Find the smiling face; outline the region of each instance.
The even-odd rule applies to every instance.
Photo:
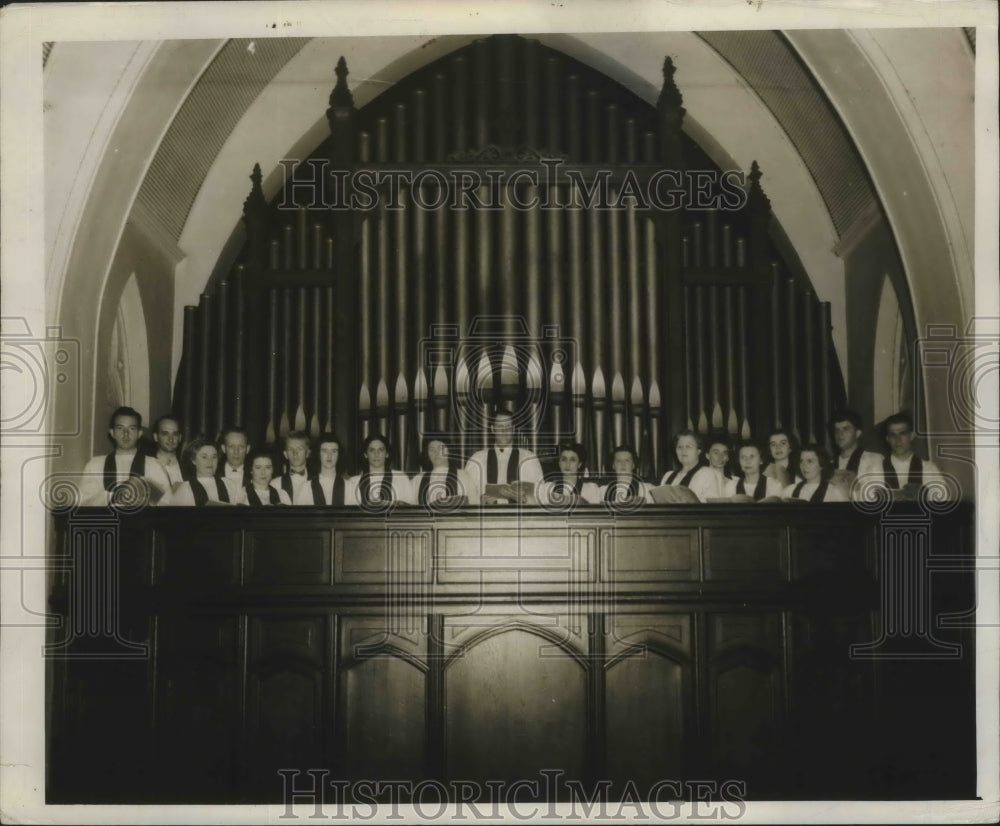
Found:
[[[711,467],[718,470],[723,470],[729,460],[729,448],[724,444],[716,442],[712,444],[708,452],[708,460]]]
[[[887,429],[886,440],[893,454],[898,457],[904,459],[910,455],[912,443],[913,435],[912,431],[907,423],[903,422],[897,422],[889,425]]]
[[[834,440],[841,453],[846,455],[851,453],[855,448],[861,433],[850,421],[840,421],[834,423],[833,430]]]
[[[788,436],[782,433],[770,436],[769,447],[772,458],[778,462],[784,462],[789,458],[791,450],[790,442]]]
[[[319,447],[320,469],[329,473],[334,472],[338,461],[340,448],[338,443],[334,442],[324,442]]]
[[[170,419],[162,419],[158,425],[157,430],[153,435],[160,451],[167,454],[175,454],[181,442],[182,435],[177,421]]]
[[[566,449],[560,452],[559,461],[559,467],[561,472],[565,474],[575,474],[579,472],[581,463],[578,455],[575,450]]]
[[[387,456],[387,447],[381,440],[377,439],[370,443],[365,452],[365,456],[367,460],[369,468],[371,472],[383,472],[385,468]]]
[[[690,468],[697,464],[701,453],[696,440],[694,436],[684,435],[678,439],[676,447],[676,455],[683,468]]]
[[[292,470],[299,471],[304,469],[310,453],[308,442],[302,439],[295,438],[287,440],[284,455]]]
[[[806,482],[812,482],[819,481],[821,476],[821,467],[818,455],[814,451],[808,450],[804,450],[800,457],[799,467],[801,475]]]
[[[140,421],[131,415],[117,415],[114,420],[109,430],[109,434],[113,441],[117,450],[127,452],[135,449],[138,441],[140,430]]]
[[[744,475],[753,478],[758,475],[761,467],[762,461],[759,449],[753,446],[743,446],[739,452],[739,460],[741,469]]]
[[[273,463],[270,457],[266,456],[259,456],[254,459],[251,469],[251,477],[254,485],[258,488],[263,489],[267,487],[273,477]]]
[[[222,450],[228,464],[235,468],[241,467],[245,459],[248,447],[247,439],[245,435],[240,433],[228,433],[225,438],[222,446]]]
[[[635,469],[635,463],[632,454],[627,451],[618,451],[613,454],[612,467],[616,474],[620,476],[631,476]]]
[[[197,476],[208,477],[214,476],[218,463],[218,452],[214,445],[204,445],[197,450],[193,457],[193,462]]]

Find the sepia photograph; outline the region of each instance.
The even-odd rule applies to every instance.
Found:
[[[0,616],[0,815],[5,822],[570,821],[995,822],[1000,813],[1000,564],[1000,272],[998,268],[998,13],[992,2],[805,2],[417,3],[416,2],[13,4],[0,10],[2,360]]]

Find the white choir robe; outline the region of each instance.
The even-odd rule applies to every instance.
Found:
[[[158,457],[157,458],[167,475],[172,487],[175,488],[184,482],[184,480],[179,461],[175,458],[170,462],[166,462]]]
[[[269,484],[266,488],[262,489],[254,485],[253,488],[262,506],[271,506],[269,491],[274,489]],[[283,505],[291,505],[292,501],[289,497],[286,491],[278,487],[277,492],[279,499],[279,503]],[[248,497],[246,504],[250,505]],[[246,492],[244,488],[244,496],[246,496]]]
[[[497,454],[497,484],[505,484],[507,479],[507,469],[514,447],[500,448],[492,448],[476,451],[468,460],[464,469],[470,476],[478,489],[480,497],[485,493],[485,489],[487,482],[488,457],[491,450],[495,450]],[[519,460],[519,480],[537,485],[543,478],[543,472],[537,456],[530,450],[525,448],[518,448]]]
[[[419,492],[424,476],[429,473],[431,477],[429,484],[429,496],[431,503],[448,495],[445,483],[448,472],[448,468],[435,468],[428,472],[423,472],[415,475],[410,482],[414,502],[419,504]],[[480,504],[480,493],[475,481],[471,475],[463,468],[456,469],[457,490],[456,495],[468,497],[468,504],[476,505]]]
[[[552,505],[564,502],[566,497],[560,490],[562,482],[561,478],[553,477],[542,481],[536,486],[535,495],[539,503],[543,505]],[[586,504],[600,504],[602,500],[601,489],[593,482],[584,480],[580,488],[580,500]]]
[[[701,502],[705,502],[709,499],[721,498],[723,494],[717,481],[719,475],[710,467],[702,465],[696,471],[687,487]],[[672,482],[667,481],[675,472],[671,470],[664,474],[660,484],[678,486],[689,471],[682,468],[676,472]]]
[[[791,499],[796,498],[802,500],[808,501],[819,487],[820,482],[810,482],[803,485],[797,497],[793,494],[801,482],[796,482],[782,489],[781,497],[785,499]],[[849,501],[848,497],[840,487],[834,484],[829,484],[825,495],[823,499],[824,503]]]
[[[765,497],[771,496],[780,497],[782,493],[782,487],[776,479],[761,474],[760,478],[764,478],[765,482]],[[724,496],[730,498],[737,495],[737,486],[741,478],[737,477],[727,480],[724,490]],[[746,495],[754,496],[753,495],[757,482],[756,479],[753,485],[745,484],[746,491]]]
[[[319,483],[324,495],[324,501],[320,503],[315,503],[311,482],[308,484],[300,485],[294,492],[293,504],[298,505],[310,506],[318,504],[324,505],[331,501],[333,489],[337,477],[320,474],[314,477]],[[345,504],[349,504],[346,495],[346,478],[345,481]]]
[[[174,494],[171,504],[178,506],[188,506],[192,507],[196,505],[194,494],[191,487],[196,484],[200,485],[206,493],[209,502],[221,502],[216,483],[216,477],[203,477],[199,476],[182,484]],[[224,480],[223,481],[229,497],[229,505],[247,505],[245,490],[241,487],[237,487]]]
[[[409,478],[402,471],[392,470],[390,480],[395,502],[401,504],[416,504],[416,498]],[[362,475],[357,475],[347,479],[345,483],[345,504],[349,506],[361,506],[362,504],[359,487]],[[373,494],[377,492],[381,481],[385,474],[371,474],[372,490]]]
[[[106,455],[99,455],[91,458],[85,466],[80,486],[81,506],[107,506],[110,500],[110,493],[104,488],[103,473]],[[170,505],[172,487],[169,477],[163,467],[154,457],[146,456],[144,478],[161,496],[153,505]],[[137,452],[121,453],[115,452],[116,483],[124,483],[129,477],[130,469]]]
[[[645,503],[653,503],[653,499],[651,494],[649,485],[640,479],[638,486],[638,498],[642,499]],[[623,480],[622,484],[617,490],[615,496],[616,501],[622,501],[627,497],[628,486],[631,482],[631,479]],[[598,503],[603,503],[609,489],[618,483],[612,482],[602,486],[598,490]]]

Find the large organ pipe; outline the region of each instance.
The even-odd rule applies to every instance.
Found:
[[[799,345],[797,319],[796,287],[794,278],[788,278],[785,283],[786,291],[785,309],[786,313],[784,320],[787,331],[786,344],[788,352],[787,387],[787,393],[789,400],[789,420],[788,424],[795,436],[799,438],[799,407],[798,403],[799,387],[798,374],[799,370],[797,349]]]
[[[474,147],[483,148],[489,143],[490,111],[490,105],[492,98],[489,54],[487,41],[480,40],[473,43],[473,54],[476,91],[474,102],[474,130],[473,135]]]
[[[391,252],[391,239],[388,213],[383,199],[379,199],[373,215],[376,222],[374,229],[375,241],[375,285],[374,294],[370,295],[375,307],[372,336],[372,345],[378,348],[373,382],[377,382],[389,375],[389,348],[391,344],[389,329],[393,317],[390,313],[391,267],[392,263]],[[362,305],[362,315],[369,313],[371,305]],[[381,333],[376,339],[375,324]]]
[[[282,309],[282,365],[283,389],[281,401],[281,414],[278,430],[279,436],[285,436],[290,429],[289,412],[293,405],[292,392],[292,374],[293,370],[292,359],[293,344],[292,339],[292,293],[290,289],[281,289]]]
[[[636,163],[638,156],[638,140],[636,122],[634,118],[626,118],[624,128],[624,157],[625,163],[630,164]]]
[[[693,250],[693,266],[696,268],[702,268],[704,261],[704,229],[703,224],[699,221],[695,221],[692,226]]]
[[[584,371],[581,363],[577,361],[573,369],[571,384],[574,418],[574,427],[573,438],[579,443],[586,444],[587,439],[585,430],[586,418],[585,414],[586,398],[586,383]],[[597,457],[593,457],[593,467],[595,472],[599,466]]]
[[[708,421],[706,413],[706,384],[705,380],[706,364],[704,349],[705,328],[704,319],[704,289],[700,286],[694,286],[695,319],[694,330],[695,343],[698,410],[698,419],[697,426],[698,432],[705,433],[708,429]]]
[[[587,282],[589,289],[589,323],[584,327],[590,334],[590,363],[596,367],[606,364],[607,348],[605,329],[608,319],[604,309],[606,305],[604,294],[605,290],[606,269],[604,263],[602,244],[602,213],[596,209],[589,209],[586,214],[588,227],[589,267]]]
[[[528,79],[523,85],[521,97],[523,106],[524,141],[528,146],[537,147],[539,139],[538,118],[539,114],[538,93],[538,85],[534,81],[539,75],[539,55],[540,45],[537,40],[525,39],[522,43],[522,77]]]
[[[739,352],[739,377],[740,399],[742,414],[742,424],[740,430],[740,437],[747,440],[752,436],[749,424],[750,406],[748,379],[748,362],[749,354],[747,303],[747,288],[744,284],[737,287],[737,345]],[[757,429],[758,433],[767,425],[763,423],[757,423]]]
[[[597,163],[602,160],[601,151],[600,96],[596,90],[588,90],[585,99],[585,160],[590,163]]]
[[[782,341],[781,334],[785,327],[782,323],[782,316],[780,310],[780,277],[776,265],[773,264],[770,288],[770,369],[772,380],[772,426],[781,428],[783,421],[781,400],[785,388],[780,369],[781,359],[780,354],[786,343]]]
[[[528,359],[525,374],[525,381],[530,417],[530,447],[536,455],[539,451],[539,433],[541,429],[541,423],[540,418],[542,410],[542,389],[544,382],[541,363],[536,352],[532,352]]]
[[[551,153],[558,153],[563,145],[560,134],[563,119],[560,104],[563,98],[560,92],[561,87],[560,66],[558,59],[550,56],[546,61],[544,84],[546,92],[545,97],[546,104],[545,109],[546,115],[544,147]],[[551,198],[555,197],[555,193],[550,193]]]
[[[602,275],[607,284],[606,290],[609,297],[609,326],[606,334],[610,344],[610,368],[614,375],[622,374],[626,370],[625,347],[627,340],[627,327],[624,315],[628,284],[622,272],[622,256],[621,229],[622,213],[616,209],[606,213],[604,217],[607,237],[607,253],[604,259],[607,263],[602,269]],[[600,303],[595,305],[600,314]],[[612,199],[616,199],[616,193],[612,192]],[[624,253],[631,258],[630,250]]]
[[[213,304],[212,297],[208,294],[201,294],[199,308],[200,348],[200,365],[198,387],[199,403],[199,422],[198,431],[211,437],[210,402],[212,310]]]
[[[719,310],[718,306],[719,296],[719,288],[712,284],[708,288],[709,310],[709,323],[710,365],[712,388],[712,403],[711,428],[718,430],[724,426],[724,417],[720,400],[721,370],[720,349]]]
[[[384,378],[379,378],[376,386],[374,408],[374,419],[376,426],[376,431],[384,435],[389,439],[389,393],[387,384]]]
[[[695,339],[692,293],[696,287],[686,285],[681,288],[683,293],[684,341],[683,366],[684,364],[686,404],[687,417],[686,428],[690,430],[694,428],[693,420],[697,418],[693,415],[694,405],[694,372],[697,366],[694,360],[696,356]]]
[[[409,289],[415,311],[409,325],[410,355],[406,361],[408,371],[419,365],[419,342],[429,335],[430,275],[428,268],[430,255],[427,244],[428,226],[428,214],[426,210],[418,208],[411,210],[412,222],[410,247],[412,251],[413,269]]]
[[[323,230],[322,225],[318,223],[313,223],[313,234],[312,247],[313,251],[312,264],[313,269],[319,270],[323,268],[324,264],[324,251]]]
[[[547,299],[547,312],[549,322],[557,327],[559,336],[564,339],[572,334],[569,326],[565,322],[563,311],[564,291],[565,279],[560,275],[566,271],[563,255],[562,223],[564,212],[556,209],[544,210],[545,222],[546,251],[544,271],[548,276],[544,279],[548,290]],[[555,202],[558,195],[554,192],[544,192],[541,197]],[[537,193],[537,188],[531,190]]]
[[[449,429],[449,423],[450,401],[447,372],[444,366],[439,364],[434,368],[432,389],[433,395],[435,430],[440,433],[446,433]]]
[[[745,358],[745,349],[741,341],[738,349],[734,342],[736,330],[735,328],[732,287],[728,285],[722,288],[723,313],[724,347],[726,366],[727,393],[726,393],[728,413],[725,426],[727,431],[731,434],[736,434],[738,430],[737,404],[735,388],[736,382],[736,360]]]
[[[581,135],[583,134],[581,114],[581,101],[580,78],[575,74],[570,74],[566,79],[565,97],[567,108],[565,141],[570,159],[575,162],[583,162]]]
[[[642,218],[644,246],[644,279],[645,289],[640,292],[644,297],[646,314],[644,336],[646,346],[644,357],[647,362],[649,387],[658,386],[661,378],[660,346],[659,337],[660,325],[658,319],[662,292],[657,275],[656,260],[656,233],[653,221],[648,218]],[[659,462],[659,456],[650,457],[654,463]],[[680,358],[686,361],[685,353],[680,353]]]
[[[227,282],[223,281],[218,284],[216,296],[217,307],[215,353],[216,360],[214,389],[216,393],[216,399],[214,417],[219,429],[227,425],[226,415],[231,392],[228,381],[230,373],[229,344],[229,288]]]
[[[805,367],[804,375],[805,387],[805,426],[803,430],[803,436],[810,442],[816,442],[815,427],[816,412],[815,401],[815,348],[813,316],[814,312],[814,301],[813,294],[810,290],[806,290],[801,293],[801,301],[803,324],[802,336],[804,340],[804,351],[803,356]]]
[[[624,381],[621,373],[617,371],[613,374],[611,392],[611,406],[612,439],[615,446],[627,442],[626,431],[626,397]]]
[[[433,92],[431,97],[432,115],[432,136],[431,161],[441,163],[447,155],[448,111],[447,105],[449,94],[446,83],[446,76],[440,72],[435,74],[433,81]]]
[[[454,58],[451,68],[452,76],[450,87],[453,91],[453,136],[454,142],[452,146],[453,150],[466,150],[469,146],[468,115],[468,82],[469,72],[468,61],[464,55],[459,55]]]
[[[651,164],[656,163],[658,159],[658,155],[659,143],[655,132],[650,130],[643,133],[642,154],[642,159],[644,163]]]
[[[744,238],[741,237],[736,239],[736,266],[739,268],[745,268],[746,264],[746,242]]]
[[[453,249],[455,296],[454,310],[458,325],[458,334],[462,337],[468,335],[473,303],[472,290],[472,277],[470,257],[470,245],[471,221],[468,210],[447,210],[447,215],[453,222],[452,245]]]
[[[309,430],[311,436],[317,437],[321,429],[322,373],[322,361],[332,359],[332,351],[324,352],[322,348],[323,316],[322,288],[309,288],[310,297],[309,302],[312,308],[310,362],[311,368],[311,382]],[[328,327],[332,330],[332,323]]]
[[[381,376],[389,380],[393,373],[404,375],[409,371],[410,327],[414,319],[414,306],[410,303],[408,293],[409,274],[408,269],[409,259],[408,217],[411,212],[408,208],[410,199],[408,190],[400,189],[399,198],[403,210],[395,213],[392,217],[393,236],[392,249],[389,253],[393,262],[394,280],[395,317],[393,321],[396,345],[395,364],[390,367],[391,371],[384,371]],[[388,314],[383,318],[390,319]]]
[[[434,236],[434,253],[433,258],[435,266],[434,279],[435,288],[432,294],[434,298],[433,323],[439,327],[447,323],[454,323],[455,319],[449,316],[449,297],[451,293],[448,264],[448,222],[450,211],[446,209],[440,209],[432,212],[431,218]],[[463,329],[460,334],[465,334]]]
[[[196,382],[196,366],[195,362],[197,333],[196,325],[197,321],[196,317],[197,307],[189,305],[184,307],[183,324],[184,357],[183,362],[183,427],[187,433],[193,434],[197,432],[194,419],[195,414]]]
[[[634,204],[630,204],[625,213],[628,309],[628,321],[626,325],[628,333],[628,375],[631,379],[630,406],[630,414],[634,423],[638,421],[638,432],[634,428],[631,443],[635,450],[640,450],[641,418],[643,403],[641,376],[644,369],[644,348],[642,344],[642,332],[644,325],[642,302],[651,298],[643,293],[640,275],[641,256],[645,253],[639,242],[639,221],[634,208]],[[624,336],[624,331],[615,331],[617,335]],[[637,388],[639,392],[638,400],[635,394]]]
[[[470,372],[467,358],[460,358],[456,366],[453,386],[456,417],[453,421],[453,429],[458,430],[460,455],[467,460],[473,449],[475,436],[472,432],[469,409]]]
[[[415,424],[417,439],[417,451],[421,450],[423,440],[430,433],[428,403],[428,388],[425,376],[425,371],[418,366],[413,385],[414,408],[416,417]]]
[[[367,383],[363,381],[360,388],[358,405],[359,409],[359,421],[361,429],[360,435],[362,440],[371,435],[371,398],[369,389]]]
[[[393,161],[400,164],[408,162],[407,141],[409,133],[406,115],[407,109],[405,103],[396,103],[393,108],[392,133],[391,138],[393,146]]]
[[[712,209],[707,211],[706,220],[706,239],[707,265],[713,268],[717,266],[719,261],[718,248],[719,243],[718,238],[718,216],[716,210]]]
[[[270,239],[268,250],[269,252],[269,268],[272,270],[277,270],[280,266],[280,246],[277,239]]]
[[[574,342],[573,365],[573,421],[572,426],[577,441],[583,442],[583,413],[582,396],[578,396],[577,385],[579,383],[580,392],[585,393],[586,385],[583,371],[577,376],[576,369],[590,357],[587,351],[587,338],[584,334],[586,327],[586,295],[584,287],[583,250],[583,213],[575,186],[568,190],[569,206],[567,213],[569,268],[568,276],[569,296],[569,313],[567,329],[564,334]]]
[[[606,417],[607,401],[605,379],[599,364],[594,371],[592,383],[592,411],[593,421],[592,436],[593,454],[595,458],[595,463],[601,473],[605,471],[605,457],[607,450],[605,431],[606,427]]]
[[[529,334],[533,337],[540,337],[542,329],[543,297],[543,289],[540,265],[541,239],[541,216],[536,206],[525,211],[523,220],[524,240],[524,261],[526,312]],[[508,228],[511,232],[512,253],[516,254],[517,246],[516,225],[514,221],[519,213],[512,205],[508,204],[505,211],[511,213],[511,224]],[[537,187],[529,183],[525,188],[523,203],[532,203],[537,196]],[[558,281],[559,270],[549,270],[549,281]]]
[[[633,377],[629,400],[629,415],[630,431],[629,444],[638,452],[643,449],[642,436],[645,412],[644,397],[642,383],[638,375]],[[646,455],[641,457],[644,461],[644,465],[648,468],[650,456]],[[652,470],[648,470],[651,475]]]
[[[396,467],[405,471],[409,471],[410,454],[407,436],[407,420],[408,390],[404,376],[401,371],[397,377],[393,397],[393,433],[391,437],[395,446],[395,451],[398,463]]]
[[[236,277],[234,289],[235,343],[233,358],[233,397],[234,405],[233,412],[234,422],[241,426],[245,424],[245,349],[247,345],[246,334],[245,269],[244,265],[240,264],[236,269]],[[254,339],[256,342],[256,331]]]
[[[607,132],[605,158],[608,163],[615,164],[620,162],[621,155],[619,117],[618,106],[614,103],[606,105],[606,124]]]
[[[662,469],[661,432],[660,420],[662,413],[662,406],[658,383],[654,381],[651,385],[649,392],[649,414],[650,424],[649,428],[650,442],[648,451],[650,455],[650,461],[652,469],[651,477],[656,478]]]
[[[427,92],[422,89],[416,89],[413,94],[413,130],[412,159],[414,163],[422,164],[427,162],[427,133],[428,133],[426,112],[427,104]]]
[[[728,224],[722,225],[721,242],[721,254],[722,266],[727,269],[732,267],[732,227]]]
[[[569,376],[565,373],[569,366],[565,358],[566,353],[564,351],[561,358],[552,360],[552,366],[549,374],[548,389],[548,395],[543,397],[548,399],[548,406],[551,412],[551,420],[550,427],[557,440],[564,439],[568,432],[565,413],[565,408],[567,403]]]
[[[308,247],[307,242],[308,212],[306,206],[300,206],[298,210],[298,215],[297,264],[299,269],[306,269],[308,265]]]
[[[510,191],[504,194],[503,206],[498,216],[499,221],[497,243],[499,262],[499,271],[497,275],[501,284],[499,305],[504,316],[503,326],[505,343],[509,343],[520,326],[515,316],[520,303],[517,286],[522,276],[516,260],[518,244],[516,219],[518,212],[510,202]],[[527,288],[526,302],[529,306],[533,303],[537,306],[537,284],[533,284],[529,281]],[[528,309],[528,318],[532,318],[532,310]],[[536,330],[532,329],[532,334],[536,334]],[[537,240],[534,247],[537,251]],[[524,243],[529,243],[527,238]]]
[[[819,334],[818,338],[819,350],[820,392],[820,409],[824,418],[831,415],[830,360],[831,306],[830,302],[821,302],[819,306]],[[825,444],[830,448],[830,438],[829,429],[824,424],[823,431]]]
[[[297,404],[294,417],[294,430],[305,431],[308,426],[305,407],[306,403],[307,379],[307,308],[308,292],[306,287],[300,287],[297,292],[296,348],[297,354],[297,385],[296,390]]]
[[[389,123],[386,117],[381,117],[376,120],[375,135],[375,159],[377,163],[383,164],[389,162]]]
[[[358,131],[358,155],[357,159],[360,164],[369,164],[372,160],[372,137],[370,132],[366,131]]]
[[[268,292],[268,399],[267,423],[265,439],[268,444],[277,442],[276,418],[278,414],[277,388],[278,376],[278,361],[280,349],[279,338],[279,308],[278,291],[271,288]]]
[[[326,322],[325,327],[326,336],[323,361],[325,369],[324,383],[325,403],[325,424],[322,429],[334,433],[339,425],[335,420],[334,409],[334,332],[335,295],[333,287],[326,287],[322,289],[325,309],[324,316]],[[366,373],[362,369],[359,374],[363,381]],[[349,438],[354,434],[340,434],[342,438]],[[361,312],[362,319],[368,314]]]
[[[286,224],[283,229],[283,252],[282,265],[284,269],[289,270],[293,269],[294,265],[294,251],[293,228],[290,224]]]

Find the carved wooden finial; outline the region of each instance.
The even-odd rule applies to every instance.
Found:
[[[754,160],[751,165],[751,170],[749,174],[750,186],[748,192],[748,203],[751,208],[766,213],[770,210],[770,202],[759,183],[762,175],[758,162]]]
[[[330,109],[341,108],[354,108],[353,96],[348,87],[347,82],[347,77],[349,73],[345,59],[342,55],[337,62],[335,72],[337,79],[335,86],[330,95],[329,100]]]
[[[243,217],[245,221],[259,214],[266,206],[266,202],[262,188],[262,175],[259,163],[255,163],[252,173],[249,177],[252,182],[251,190],[244,202],[243,211]]]
[[[663,70],[664,82],[657,103],[657,110],[672,122],[679,126],[686,111],[683,106],[683,98],[674,80],[674,76],[676,69],[671,59],[668,55],[664,60]]]

